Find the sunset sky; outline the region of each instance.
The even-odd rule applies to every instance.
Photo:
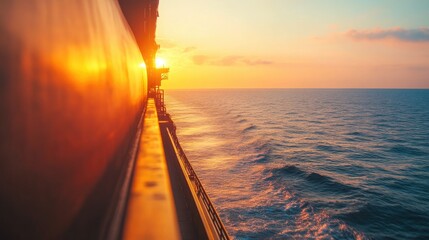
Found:
[[[365,88],[429,88],[429,0],[421,0],[281,0],[161,0],[159,8],[160,16],[158,20],[157,40],[161,47],[159,54],[171,68],[170,79],[162,85],[166,88]]]

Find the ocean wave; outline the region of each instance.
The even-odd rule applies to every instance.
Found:
[[[385,157],[380,154],[378,154],[374,152],[361,151],[359,152],[354,152],[347,155],[348,158],[353,159],[359,160],[372,159],[384,159]]]
[[[356,188],[342,183],[337,181],[334,179],[330,177],[326,176],[313,172],[306,176],[306,180],[313,183],[314,184],[316,184],[319,190],[319,191],[324,190],[324,191],[329,190],[327,191],[342,192],[347,192],[355,190],[357,190]]]
[[[405,143],[406,141],[402,139],[394,138],[390,138],[386,139],[387,142],[394,143]]]
[[[315,131],[314,134],[321,135],[326,135],[327,133],[323,131]]]
[[[285,194],[284,199],[282,203],[268,201],[264,204],[260,204],[256,206],[247,206],[230,208],[222,216],[230,227],[234,230],[236,239],[368,239],[363,233],[359,232],[341,220],[331,216],[324,211],[316,211],[308,202],[301,199],[295,195]],[[283,224],[279,224],[272,219],[282,219]],[[246,224],[242,223],[246,218]]]
[[[409,147],[402,145],[395,145],[387,150],[388,152],[401,154],[406,155],[419,156],[423,156],[427,155],[427,153],[417,148],[413,147]]]
[[[347,135],[356,136],[367,136],[367,135],[361,132],[353,131],[355,132],[351,132],[345,134]]]
[[[281,168],[273,169],[272,171],[273,175],[279,175],[277,174],[284,175],[294,175],[305,176],[306,174],[307,173],[296,166],[292,165],[287,165]]]
[[[257,127],[258,126],[252,124],[249,126],[245,127],[242,131],[242,133],[245,133],[256,129]]]
[[[337,217],[348,222],[359,225],[371,225],[369,230],[368,228],[368,233],[375,235],[385,231],[385,229],[395,229],[400,230],[396,236],[399,239],[411,239],[421,237],[418,232],[426,228],[429,221],[429,217],[423,212],[421,212],[407,208],[400,204],[390,205],[390,206],[379,204],[367,203],[355,211],[347,213],[339,214]],[[386,218],[391,219],[387,223],[382,221]],[[376,223],[380,223],[383,222],[383,224],[373,224]]]
[[[247,122],[247,119],[241,118],[243,119],[239,119],[235,122],[239,123],[243,123]]]
[[[253,163],[266,163],[272,160],[281,157],[279,158],[283,157],[275,154],[272,154],[273,150],[271,145],[269,142],[259,139],[258,140],[252,141],[250,145],[246,146],[249,148],[249,147],[253,149],[253,150],[256,154],[252,160]]]
[[[344,135],[344,140],[348,142],[367,142],[373,140],[373,136],[367,133],[365,133],[361,131],[352,131],[350,132],[346,132]]]
[[[308,187],[312,187],[317,189],[317,191],[327,191],[336,193],[340,192],[344,193],[356,190],[359,190],[352,186],[344,184],[330,177],[326,176],[313,172],[309,173],[305,171],[294,165],[287,165],[280,168],[270,169],[271,175],[264,180],[271,181],[275,181],[280,180],[286,177],[300,178],[310,184],[312,185]]]
[[[329,145],[321,144],[320,144],[315,146],[316,149],[324,152],[333,153],[347,152],[347,150],[342,148],[343,147],[337,146]]]
[[[253,162],[258,163],[266,163],[270,161],[271,159],[270,154],[268,153],[259,153],[261,154],[257,154],[254,159]]]
[[[361,137],[355,136],[353,137],[346,137],[343,139],[347,142],[367,142],[369,141],[368,138]]]
[[[268,153],[271,152],[271,144],[269,142],[263,141],[259,141],[255,142],[255,150],[258,151],[264,151]]]

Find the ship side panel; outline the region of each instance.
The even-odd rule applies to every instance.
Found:
[[[117,2],[113,0],[97,1],[76,0],[72,1],[57,1],[41,0],[37,1],[15,0],[0,3],[0,110],[0,239],[28,238],[35,239],[49,239],[61,237],[72,227],[84,208],[99,202],[101,207],[92,211],[90,219],[98,219],[107,205],[105,197],[110,196],[113,189],[102,183],[103,178],[113,183],[127,158],[127,152],[133,133],[146,101],[146,71],[138,66],[143,60],[138,47],[123,18]],[[77,232],[84,228],[74,227]],[[95,198],[93,192],[101,193]]]

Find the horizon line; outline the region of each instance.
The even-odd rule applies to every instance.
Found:
[[[288,87],[282,88],[277,88],[259,87],[261,88],[255,87],[235,87],[226,88],[218,87],[215,87],[211,88],[164,88],[164,90],[255,90],[259,89],[274,90],[323,90],[429,90],[429,87],[425,88],[394,88],[396,87],[390,88],[364,88],[366,87],[358,88],[345,88],[340,87],[336,88],[305,88],[286,88]]]

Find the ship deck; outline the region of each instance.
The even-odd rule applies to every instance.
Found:
[[[107,235],[108,239],[223,239],[229,238],[221,221],[196,175],[186,157],[175,134],[175,127],[168,114],[159,116],[154,99],[149,99],[143,121],[138,148],[134,162],[130,163],[129,181],[125,181],[122,195],[123,203],[119,202],[116,217],[109,228],[111,232]]]

